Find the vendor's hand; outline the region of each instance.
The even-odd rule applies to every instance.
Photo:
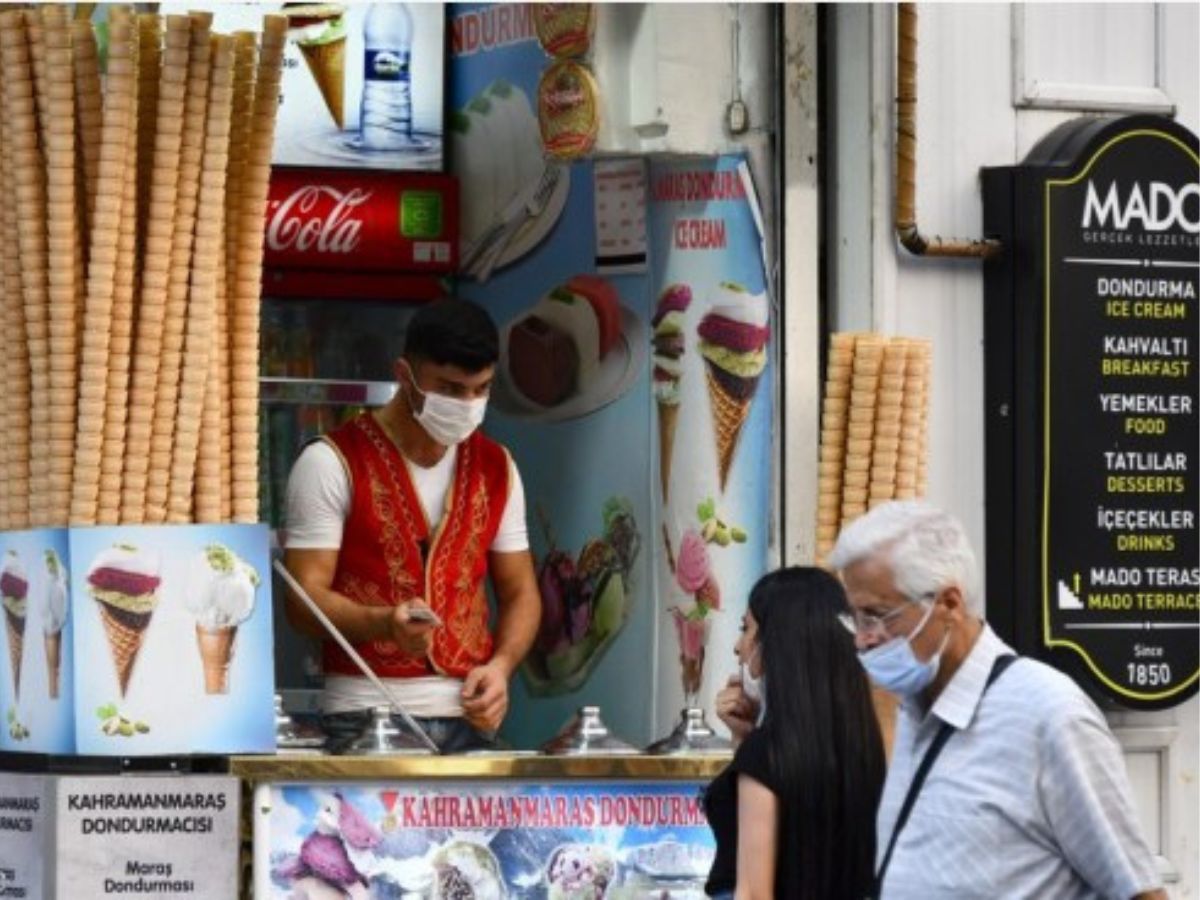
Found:
[[[464,681],[462,688],[462,705],[465,718],[469,724],[481,731],[490,733],[498,730],[508,709],[508,676],[501,666],[493,662],[471,670]]]
[[[411,618],[411,609],[418,606],[427,607],[426,603],[420,597],[399,603],[395,608],[391,621],[391,637],[404,655],[414,657],[423,657],[427,655],[432,643],[432,632],[436,625],[427,621],[416,621]]]
[[[753,730],[759,711],[758,704],[745,694],[739,675],[734,675],[729,678],[726,686],[717,693],[715,704],[715,710],[718,717],[728,727],[735,742],[740,742]]]

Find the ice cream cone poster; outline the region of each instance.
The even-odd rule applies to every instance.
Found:
[[[72,610],[76,621],[75,650],[79,661],[76,724],[80,752],[130,755],[181,752],[252,752],[272,749],[273,650],[270,597],[261,577],[269,565],[266,529],[260,526],[107,527],[72,531]]]
[[[197,645],[203,667],[204,689],[207,694],[225,694],[229,692],[229,673],[239,627],[251,617],[262,578],[258,571],[224,544],[211,543],[194,555],[190,568],[190,575],[185,594],[185,604],[195,618]]]
[[[653,307],[650,342],[657,488],[655,495],[661,522],[656,556],[659,612],[660,731],[669,727],[683,702],[710,707],[715,692],[731,673],[732,648],[749,589],[766,568],[772,482],[771,446],[774,414],[773,325],[757,203],[747,165],[738,156],[653,164],[650,171],[649,211]]]
[[[203,9],[213,12],[213,29],[223,33],[259,28],[263,14],[283,12],[289,23],[273,158],[273,164],[335,168],[441,171],[443,167],[444,11],[441,3],[291,3],[282,5],[267,3],[171,3],[162,4],[163,13]]]
[[[0,749],[44,753],[62,753],[74,751],[73,730],[71,631],[68,600],[69,557],[66,530],[38,530],[0,534],[0,602],[4,609],[6,663],[0,676],[0,705],[5,719],[0,734]]]

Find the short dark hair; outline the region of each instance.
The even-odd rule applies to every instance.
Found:
[[[872,702],[869,680],[857,657],[852,636],[838,618],[851,612],[841,583],[824,569],[798,566],[776,570],[762,577],[751,591],[748,607],[757,624],[765,687],[766,713],[762,726],[783,815],[779,869],[787,875],[783,883],[798,886],[791,900],[810,900],[867,896],[874,880],[876,812],[885,774],[884,746]]]
[[[410,319],[405,336],[403,355],[411,361],[427,361],[442,365],[452,365],[470,373],[476,373],[496,363],[499,356],[499,335],[495,324],[485,309],[471,301],[455,297],[432,302],[421,307]]]

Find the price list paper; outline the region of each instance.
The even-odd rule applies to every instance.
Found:
[[[1200,558],[1198,507],[1200,476],[1197,346],[1200,341],[1200,163],[1195,144],[1166,131],[1142,128],[1117,133],[1083,160],[1074,175],[1045,181],[1045,296],[1043,576],[1043,638],[1046,645],[1076,651],[1110,694],[1133,705],[1178,702],[1195,691],[1198,665]]]

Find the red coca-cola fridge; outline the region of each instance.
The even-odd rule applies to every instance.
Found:
[[[289,470],[304,444],[362,410],[386,403],[394,391],[392,364],[402,348],[406,321],[417,305],[447,294],[449,277],[457,264],[458,230],[457,183],[451,176],[438,174],[291,168],[276,167],[272,174],[266,219],[262,319],[260,442],[260,517],[283,536],[285,491]],[[314,671],[314,650],[279,622],[276,641],[297,643],[279,656],[277,682],[284,687],[307,687]]]

